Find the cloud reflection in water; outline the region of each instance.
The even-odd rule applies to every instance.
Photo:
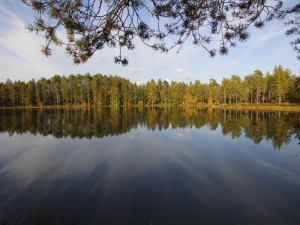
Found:
[[[255,153],[250,149],[251,142],[243,137],[234,140],[205,128],[184,130],[178,129],[168,129],[163,132],[153,132],[143,128],[138,129],[122,135],[100,139],[56,139],[50,136],[46,137],[26,135],[15,135],[9,138],[4,134],[0,135],[2,146],[0,153],[0,180],[5,181],[0,187],[1,208],[9,208],[21,209],[30,205],[37,209],[43,209],[55,207],[69,215],[79,215],[81,223],[96,224],[147,224],[150,218],[154,224],[235,224],[262,224],[267,221],[273,224],[279,224],[284,221],[290,223],[299,219],[300,200],[299,189],[299,161],[286,161],[280,152],[263,150]],[[262,145],[271,146],[266,141]],[[282,163],[275,164],[280,158]],[[189,137],[188,141],[183,137]]]

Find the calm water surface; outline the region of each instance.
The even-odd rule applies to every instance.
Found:
[[[36,212],[48,212],[53,209],[56,216],[71,220],[78,216],[77,224],[149,224],[151,219],[151,225],[182,224],[300,224],[300,187],[299,114],[276,112],[258,112],[203,110],[191,109],[154,109],[140,110],[136,109],[115,111],[104,109],[97,110],[0,110],[0,216],[4,219],[7,211],[15,213],[22,220],[29,208]]]

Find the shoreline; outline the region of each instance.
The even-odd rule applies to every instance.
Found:
[[[204,108],[225,109],[244,110],[261,110],[284,111],[300,111],[300,104],[289,104],[285,103],[278,105],[279,104],[262,103],[260,104],[210,104],[212,105],[206,104],[201,104],[195,105],[191,104],[185,105],[165,105],[161,104],[151,105],[122,105],[118,108],[168,108],[172,107],[191,108],[197,108],[195,109]],[[72,105],[74,106],[68,105],[69,106],[63,105],[57,106],[45,106],[41,107],[37,106],[28,106],[4,107],[0,107],[0,110],[17,109],[87,109],[94,108],[98,109],[105,108],[112,108],[112,106],[98,106],[90,105],[92,106],[76,105]]]

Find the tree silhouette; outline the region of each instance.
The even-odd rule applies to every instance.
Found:
[[[283,8],[283,2],[278,0],[276,5],[271,1],[251,0],[169,0],[162,1],[157,0],[65,0],[21,0],[33,9],[36,15],[35,21],[27,26],[28,31],[39,33],[45,38],[46,43],[42,48],[42,53],[47,56],[51,56],[51,45],[64,46],[68,55],[72,56],[74,64],[80,64],[86,62],[97,51],[105,47],[114,48],[119,48],[119,55],[114,57],[114,62],[126,66],[129,58],[122,56],[122,48],[126,47],[129,51],[135,49],[135,39],[139,38],[144,44],[157,51],[166,52],[177,46],[179,51],[185,42],[191,38],[194,46],[199,46],[205,49],[211,57],[216,55],[217,49],[210,49],[208,45],[212,40],[214,36],[220,37],[220,45],[218,50],[221,55],[227,55],[229,47],[235,47],[237,42],[244,42],[250,37],[249,27],[263,28],[268,21],[284,19],[289,14],[295,15],[294,19],[286,22],[286,26],[292,26],[287,30],[287,35],[300,35],[299,21],[300,3],[290,8]],[[58,30],[65,30],[67,39],[62,39],[58,35]],[[299,39],[292,43],[295,50],[299,53]],[[209,32],[203,32],[203,28],[208,28]],[[167,40],[171,38],[172,42]]]

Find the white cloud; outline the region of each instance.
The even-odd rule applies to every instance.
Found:
[[[190,136],[190,133],[188,132],[178,132],[175,134],[179,137],[185,137]]]
[[[189,73],[187,74],[182,77],[183,79],[192,80],[196,79],[195,75],[193,73]]]
[[[130,139],[139,139],[145,137],[142,135],[130,135]]]
[[[285,31],[286,30],[282,27],[274,26],[267,29],[266,30],[265,35],[261,36],[257,39],[253,40],[253,46],[258,47],[261,45],[268,44],[269,44],[269,41],[276,38],[276,37],[283,36]]]
[[[175,134],[179,137],[183,137],[186,136],[186,133],[180,132],[179,132]]]
[[[141,68],[135,67],[130,67],[128,70],[132,72],[144,72],[145,70]]]
[[[196,79],[196,78],[195,74],[190,72],[190,70],[181,68],[179,68],[174,72],[179,73],[183,73],[184,75],[180,77],[181,79],[192,80]]]
[[[189,70],[181,68],[179,68],[174,72],[179,73],[185,73],[189,72]]]

